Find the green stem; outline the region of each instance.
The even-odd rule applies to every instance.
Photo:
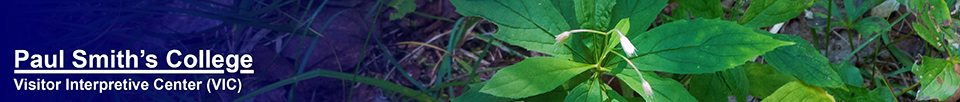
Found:
[[[819,38],[815,28],[810,28],[810,31],[812,35],[814,43],[815,46],[814,46],[818,51],[819,53],[820,46],[819,42]]]
[[[830,54],[829,53],[830,49],[829,48],[831,39],[830,38],[830,33],[832,29],[830,21],[832,21],[832,7],[834,6],[833,1],[834,0],[827,0],[829,1],[827,13],[828,13],[827,20],[827,24],[825,29],[824,27],[824,31],[826,36],[826,43],[825,52],[824,56],[829,57]]]
[[[894,92],[892,87],[889,86],[891,85],[887,82],[885,77],[880,70],[876,67],[874,67],[874,71],[875,69],[880,76],[882,80],[886,86],[888,88],[889,88],[890,91],[892,96],[893,96],[895,97],[891,97],[896,101],[894,102],[898,102],[898,100],[896,96],[897,96]]]
[[[918,86],[920,83],[916,83],[912,85],[906,89],[902,90],[899,94],[894,95],[894,97],[898,97],[897,96],[905,94],[905,93],[910,91]]]

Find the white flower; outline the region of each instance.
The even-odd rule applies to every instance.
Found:
[[[626,53],[628,57],[632,57],[636,56],[635,51],[636,53],[636,49],[635,47],[629,40],[626,36],[622,34],[619,30],[613,29],[613,30],[617,32],[620,38],[619,38],[621,46]]]

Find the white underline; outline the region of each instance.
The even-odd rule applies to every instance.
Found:
[[[14,74],[224,74],[226,70],[219,69],[221,70],[14,70]],[[240,70],[240,74],[253,74],[254,70]]]

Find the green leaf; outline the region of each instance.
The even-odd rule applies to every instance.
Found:
[[[572,90],[569,93],[564,100],[566,102],[628,102],[624,98],[614,91],[607,85],[602,83],[595,78],[582,83]]]
[[[769,36],[753,32],[752,28],[743,27],[732,22],[715,19],[697,19],[695,20],[689,20],[675,21],[671,23],[665,24],[630,39],[637,48],[638,57],[630,58],[641,70],[646,70],[659,71],[682,74],[690,74],[714,72],[724,70],[738,66],[749,60],[757,56],[780,46],[790,45],[794,42],[787,42],[773,39]]]
[[[691,95],[695,97],[698,101],[703,102],[728,102],[727,96],[731,95],[732,93],[726,85],[727,85],[721,76],[715,73],[707,73],[703,74],[692,75],[689,88]]]
[[[457,0],[451,0],[452,4],[457,7],[456,11],[465,16],[476,16],[484,18],[498,25],[498,31],[493,36],[508,43],[522,47],[530,50],[539,52],[566,59],[570,59],[571,51],[564,45],[555,45],[556,40],[554,36],[563,32],[571,29],[567,22],[553,4],[548,0]]]
[[[519,101],[528,102],[557,102],[564,101],[564,99],[558,97],[565,97],[568,95],[566,90],[559,88],[555,89],[555,90],[542,94],[521,99],[517,100]],[[475,99],[473,100],[477,100],[479,99]]]
[[[885,34],[885,31],[889,30],[891,26],[884,18],[875,16],[871,16],[857,22],[857,27],[855,28],[859,34],[866,36],[871,36],[874,34]]]
[[[844,0],[844,7],[846,11],[847,19],[847,21],[854,21],[871,8],[874,7],[875,4],[873,0]]]
[[[501,97],[497,97],[489,94],[483,93],[480,92],[480,89],[485,86],[486,83],[476,83],[478,84],[473,84],[469,85],[470,89],[471,90],[469,90],[458,97],[457,97],[451,100],[454,102],[511,102],[514,100],[507,98]]]
[[[611,23],[610,18],[611,14],[610,11],[616,3],[614,0],[573,0],[575,8],[577,20],[578,20],[581,29],[605,30],[607,30],[608,23]]]
[[[761,56],[771,65],[775,67],[781,73],[792,76],[809,84],[817,86],[834,88],[838,88],[842,87],[842,80],[836,71],[834,71],[828,59],[819,53],[816,49],[811,46],[809,42],[797,36],[778,34],[769,34],[767,31],[766,33],[775,39],[795,42],[799,44],[780,47]],[[756,31],[761,33],[765,33],[765,31]]]
[[[817,102],[835,102],[834,97],[819,87],[811,85],[806,84],[801,81],[795,81],[786,84],[778,89],[777,91],[762,100],[762,102],[798,102],[802,101]]]
[[[864,80],[861,74],[860,69],[850,64],[843,64],[843,66],[840,66],[840,64],[831,63],[831,64],[838,73],[843,82],[849,85],[860,87],[864,87],[863,84]]]
[[[698,101],[684,88],[684,86],[675,80],[667,78],[663,78],[659,77],[656,73],[650,72],[642,72],[644,77],[648,82],[652,88],[653,95],[648,95],[643,93],[644,91],[641,85],[642,84],[641,79],[639,75],[636,71],[623,71],[623,73],[617,73],[616,75],[619,79],[625,83],[632,89],[638,92],[648,102],[694,102]]]
[[[620,20],[619,20],[618,24],[614,27],[614,29],[618,29],[618,31],[615,31],[608,35],[609,38],[608,38],[606,47],[602,50],[603,54],[600,55],[607,55],[608,52],[613,51],[614,48],[618,47],[617,44],[618,46],[621,42],[620,40],[621,36],[624,36],[629,33],[631,24],[630,23],[630,18],[625,18]],[[632,56],[630,55],[625,55],[628,56]],[[619,34],[618,32],[619,30]]]
[[[955,71],[956,65],[949,60],[939,59],[924,56],[922,59],[922,64],[920,67],[914,66],[913,70],[910,70],[919,78],[921,87],[918,93],[917,98],[919,100],[932,100],[936,99],[942,101],[950,97],[957,91],[960,86],[960,79]]]
[[[834,95],[837,99],[849,101],[854,101],[854,100],[858,101],[869,102],[881,102],[886,101],[880,96],[884,94],[888,96],[890,96],[891,95],[889,89],[886,88],[888,87],[879,87],[875,90],[871,91],[863,87],[853,86],[847,86],[848,90],[836,89],[826,89],[832,94],[830,95]],[[882,92],[880,91],[886,91],[886,93]],[[892,97],[891,100],[892,102]]]
[[[699,18],[703,18],[712,19],[719,18],[724,16],[723,12],[723,8],[720,0],[676,0],[679,4],[679,6],[682,6],[687,10],[685,11],[689,11],[692,16]]]
[[[709,101],[721,101],[725,102],[729,100],[728,96],[732,94],[736,97],[737,101],[742,102],[746,101],[746,97],[750,86],[748,85],[750,84],[745,71],[745,67],[739,66],[736,68],[730,69],[716,73],[709,73],[693,75],[689,84],[689,89],[692,95],[702,102]]]
[[[749,93],[750,85],[748,77],[746,70],[747,69],[742,66],[738,66],[738,67],[724,71],[720,72],[720,74],[723,78],[724,82],[725,81],[728,88],[732,93],[734,95],[738,102],[745,102],[747,97]]]
[[[784,22],[796,17],[801,13],[808,7],[813,4],[813,0],[752,0],[747,10],[737,23],[742,24],[747,27],[756,28],[770,26],[774,25],[778,23]]]
[[[758,98],[764,98],[775,92],[779,88],[785,84],[789,82],[796,81],[797,79],[791,76],[786,75],[782,74],[775,69],[771,66],[753,62],[749,62],[741,66],[746,70],[750,86],[749,93],[754,96]]]
[[[891,92],[890,87],[884,86],[877,86],[879,87],[869,92],[869,96],[862,98],[856,98],[855,96],[855,100],[869,100],[874,99],[881,100],[887,102],[895,102],[897,101],[893,98],[893,94],[891,94],[892,90]],[[875,102],[881,102],[879,101],[872,101]]]
[[[954,44],[958,43],[955,41],[958,37],[950,27],[945,25],[950,25],[951,20],[948,7],[946,3],[942,0],[910,0],[907,6],[908,9],[916,14],[918,22],[913,23],[913,28],[921,38],[925,40],[931,45],[935,46],[940,51],[956,52],[957,47],[943,47]],[[945,40],[950,40],[950,44],[944,44]],[[948,48],[950,49],[943,49]]]
[[[647,30],[657,17],[656,15],[660,13],[667,5],[668,0],[618,0],[612,11],[612,19],[617,19],[630,18],[629,22],[631,22],[629,30],[633,32],[628,33],[624,33],[629,37],[639,35]],[[613,22],[609,24],[614,24]],[[619,30],[624,30],[623,28]]]
[[[595,66],[592,65],[579,63],[559,58],[551,57],[531,57],[516,64],[502,69],[492,76],[492,78],[486,82],[487,84],[479,91],[500,97],[514,98],[512,99],[527,97],[544,93],[554,89],[573,77]]]
[[[388,6],[393,8],[397,10],[397,12],[391,14],[390,16],[390,20],[395,20],[401,18],[402,18],[407,14],[415,11],[415,10],[417,6],[415,2],[415,0],[395,0],[388,3]]]
[[[576,13],[573,7],[574,7],[574,5],[573,0],[551,0],[551,4],[552,2],[554,6],[560,13],[564,18],[569,26],[569,28],[576,28],[580,27],[580,26],[577,19]]]

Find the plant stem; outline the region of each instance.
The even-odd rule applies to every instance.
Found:
[[[815,28],[810,28],[811,33],[813,38],[815,50],[816,49],[817,49],[819,53],[820,46],[818,38],[819,38]]]
[[[900,95],[902,95],[909,91],[910,91],[918,86],[920,83],[916,83],[912,85],[906,89],[902,90],[899,94],[895,94],[894,97],[896,97]]]
[[[830,21],[832,21],[832,8],[834,4],[833,5],[833,0],[828,0],[829,2],[827,8],[828,6],[827,15],[827,25],[825,29],[824,27],[824,31],[826,36],[826,45],[825,49],[826,49],[824,53],[825,53],[824,56],[829,58],[829,48],[831,39],[830,38],[830,33],[832,29]]]

